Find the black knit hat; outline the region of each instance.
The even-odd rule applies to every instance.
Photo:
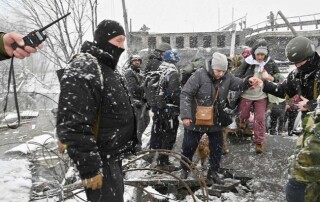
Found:
[[[96,29],[94,33],[94,39],[96,42],[99,48],[103,48],[108,41],[113,38],[120,35],[125,35],[125,33],[123,27],[118,22],[111,20],[102,20],[104,21],[100,22]]]

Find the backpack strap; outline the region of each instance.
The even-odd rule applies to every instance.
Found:
[[[94,139],[97,141],[99,133],[99,129],[101,117],[101,103],[100,106],[98,110],[98,112],[96,116],[95,122],[93,126],[93,129]]]

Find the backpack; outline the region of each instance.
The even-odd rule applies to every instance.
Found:
[[[163,80],[165,79],[160,80],[160,78],[164,78],[160,75],[162,75],[162,72],[160,71],[151,71],[146,74],[146,78],[144,83],[144,87],[145,95],[147,103],[150,107],[154,107],[163,108],[165,104],[164,101],[164,97],[163,92],[160,92],[160,86],[163,86]]]
[[[166,94],[166,90],[168,85],[168,80],[173,72],[177,71],[177,70],[170,67],[160,66],[160,70],[148,72],[146,75],[146,78],[144,83],[144,87],[145,95],[147,103],[150,107],[156,107],[162,109],[166,107],[167,101],[168,98]]]
[[[195,71],[200,68],[204,66],[205,64],[205,59],[202,57],[197,57],[190,61],[190,63],[183,68],[181,70],[181,76],[180,81],[182,86],[183,86]]]

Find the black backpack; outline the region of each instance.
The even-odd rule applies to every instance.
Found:
[[[205,59],[202,57],[198,57],[193,59],[192,59],[189,64],[188,64],[183,68],[179,71],[181,71],[181,79],[180,77],[181,85],[183,86],[195,71],[200,68],[204,66],[205,64]]]
[[[161,108],[165,107],[166,103],[165,102],[164,96],[162,92],[160,92],[160,86],[163,86],[163,82],[165,81],[160,81],[161,76],[162,72],[160,71],[151,71],[146,74],[146,78],[144,84],[145,98],[146,96],[147,104],[151,107],[156,107]]]

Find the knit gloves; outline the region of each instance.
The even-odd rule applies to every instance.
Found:
[[[82,180],[82,184],[88,189],[97,190],[95,189],[100,189],[102,187],[103,181],[103,173],[101,172],[100,171],[97,175],[91,178]]]

